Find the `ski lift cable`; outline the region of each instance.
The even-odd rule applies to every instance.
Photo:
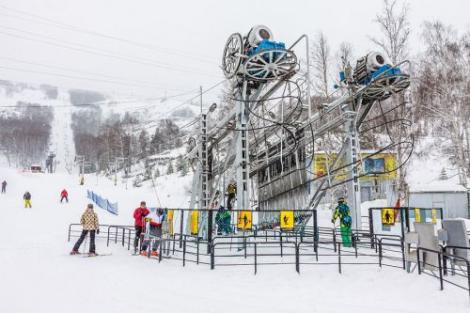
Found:
[[[41,63],[21,60],[15,58],[7,57],[0,56],[0,59],[6,60],[17,63],[31,65],[48,68],[49,69],[53,68],[62,71],[82,74],[95,76],[99,76],[116,80],[128,82],[138,86],[145,86],[154,88],[159,87],[163,90],[172,90],[181,91],[182,89],[167,88],[160,86],[155,85],[155,83],[151,81],[133,80],[106,74],[91,72],[74,69],[48,64]]]
[[[195,74],[202,76],[216,77],[220,77],[222,76],[202,72],[198,69],[178,68],[172,65],[164,63],[159,63],[148,59],[136,58],[132,56],[119,55],[112,52],[99,50],[93,47],[60,41],[54,38],[31,32],[22,30],[17,30],[17,32],[25,33],[27,36],[4,31],[0,31],[0,34],[7,36],[24,40],[38,42],[44,44],[58,47],[89,54],[111,58],[136,64],[148,66],[152,66],[157,68],[180,72]],[[38,37],[46,38],[45,40],[37,38]],[[0,26],[0,28],[5,28],[5,26]]]
[[[11,15],[7,13],[0,13],[2,15],[36,23],[49,24],[62,29],[90,35],[124,43],[148,49],[162,53],[174,55],[175,54],[203,62],[215,64],[212,57],[199,55],[180,50],[157,46],[153,44],[139,42],[137,41],[119,37],[95,31],[87,29],[55,20],[27,12],[22,10],[16,9],[0,4],[0,8],[18,14],[17,16]],[[23,15],[31,17],[30,20],[21,15]]]

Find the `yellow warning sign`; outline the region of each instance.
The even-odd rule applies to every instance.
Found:
[[[282,230],[292,230],[294,227],[294,212],[292,211],[281,211],[280,216],[280,226]]]
[[[250,211],[240,211],[238,214],[237,228],[240,230],[251,230],[252,228],[252,212]]]
[[[432,223],[435,224],[437,223],[437,211],[436,209],[432,209],[431,211]]]
[[[198,229],[199,223],[198,214],[198,210],[197,212],[196,210],[191,212],[191,234],[194,235],[198,235]]]
[[[415,222],[420,223],[421,221],[421,217],[420,210],[419,208],[415,208],[414,210],[415,216]]]
[[[384,208],[381,210],[381,214],[382,224],[385,225],[394,225],[395,223],[395,210],[392,208]]]

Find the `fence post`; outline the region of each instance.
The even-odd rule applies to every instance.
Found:
[[[443,271],[444,275],[447,275],[447,249],[446,247],[442,247],[443,251]]]
[[[382,267],[382,241],[380,238],[378,241],[379,257],[379,267]]]
[[[406,269],[405,252],[404,247],[404,240],[402,236],[400,239],[400,240],[402,256],[402,259],[403,269]]]
[[[300,252],[299,254],[300,243],[295,245],[296,262],[296,269],[297,273],[301,274],[300,273]]]
[[[196,264],[199,264],[199,252],[200,248],[199,250],[200,237],[197,237],[197,257]],[[211,245],[211,241],[209,241],[208,244],[208,249],[209,251],[208,250],[209,254],[211,251],[210,247]]]
[[[110,227],[112,226],[108,226],[107,237],[107,247],[109,247],[110,235]]]
[[[336,236],[336,231],[334,227],[332,230],[333,238],[334,253],[335,252],[337,252],[336,247],[337,249]]]
[[[184,236],[183,243],[183,267],[185,266],[185,262],[186,248],[186,236]]]
[[[254,246],[254,269],[255,267],[254,271],[255,270],[254,274],[256,275],[257,273],[257,245],[255,241]]]
[[[246,242],[246,238],[244,235],[243,240],[244,257],[246,259],[247,257],[247,247]]]
[[[338,259],[339,273],[342,274],[341,261],[341,243],[338,243],[337,251],[338,253]]]
[[[358,254],[357,243],[357,235],[353,235],[353,242],[355,250],[355,258],[358,258]]]
[[[164,243],[165,245],[165,241],[163,241],[163,237],[160,237],[159,251],[159,255],[158,258],[159,264],[162,260],[163,249],[162,247]]]
[[[279,234],[280,245],[280,249],[281,259],[283,256],[283,242],[282,229],[281,232]]]
[[[211,246],[211,248],[212,252],[211,250],[210,261],[210,266],[212,271],[215,267],[215,244],[212,243]]]
[[[122,245],[124,248],[125,244],[125,229],[123,226],[122,231],[123,229],[122,238]]]
[[[72,224],[69,224],[68,233],[68,242],[70,242],[71,236],[71,228]]]
[[[442,290],[444,289],[443,284],[443,279],[442,262],[441,257],[442,257],[441,253],[438,253],[438,258],[439,274],[440,286],[440,290]]]
[[[465,262],[467,263],[467,275],[468,283],[469,297],[470,295],[470,263],[469,261]]]
[[[421,274],[420,253],[420,249],[418,246],[417,251],[417,260],[418,272],[419,276]]]

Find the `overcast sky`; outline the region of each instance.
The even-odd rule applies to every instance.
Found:
[[[66,87],[76,87],[142,97],[178,94],[192,91],[201,85],[207,88],[223,79],[223,75],[219,67],[223,48],[227,37],[234,32],[246,33],[254,24],[265,24],[271,28],[276,40],[291,43],[304,33],[312,36],[320,30],[325,33],[334,51],[341,41],[349,41],[353,46],[357,56],[375,48],[367,37],[377,35],[378,29],[373,21],[383,2],[377,0],[347,0],[325,1],[304,0],[270,1],[241,0],[237,1],[209,0],[164,1],[156,0],[0,0],[0,79],[39,83],[48,83]],[[412,48],[416,50],[420,46],[419,35],[423,21],[438,19],[462,32],[470,29],[470,0],[456,0],[436,1],[414,0],[409,2],[409,13],[413,31]],[[112,36],[130,41],[113,40]]]

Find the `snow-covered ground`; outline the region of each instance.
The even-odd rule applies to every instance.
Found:
[[[299,276],[290,265],[278,266],[263,266],[258,269],[258,275],[253,275],[252,267],[219,267],[211,271],[208,266],[189,264],[185,267],[175,260],[164,260],[160,263],[151,259],[130,256],[129,252],[116,244],[107,248],[104,241],[97,241],[97,252],[112,252],[112,256],[93,258],[72,257],[68,255],[73,243],[66,240],[68,223],[78,222],[87,202],[85,190],[89,188],[119,203],[120,216],[114,216],[97,208],[101,223],[132,223],[131,213],[141,199],[145,199],[151,205],[158,204],[157,196],[150,186],[127,190],[121,184],[116,187],[106,179],[87,176],[85,186],[79,186],[78,177],[65,174],[41,174],[23,173],[8,169],[0,169],[0,178],[8,181],[7,195],[0,195],[0,312],[30,313],[79,312],[284,312],[381,312],[385,313],[407,312],[470,312],[470,303],[467,292],[448,285],[440,292],[436,278],[407,273],[401,270],[368,266],[344,266],[342,275],[338,274],[336,266],[303,266]],[[188,197],[182,191],[191,177],[160,177],[157,182],[158,197],[163,206],[177,206]],[[22,195],[26,189],[32,193],[32,209],[22,208]],[[70,191],[70,204],[59,204],[59,192],[64,187]]]

